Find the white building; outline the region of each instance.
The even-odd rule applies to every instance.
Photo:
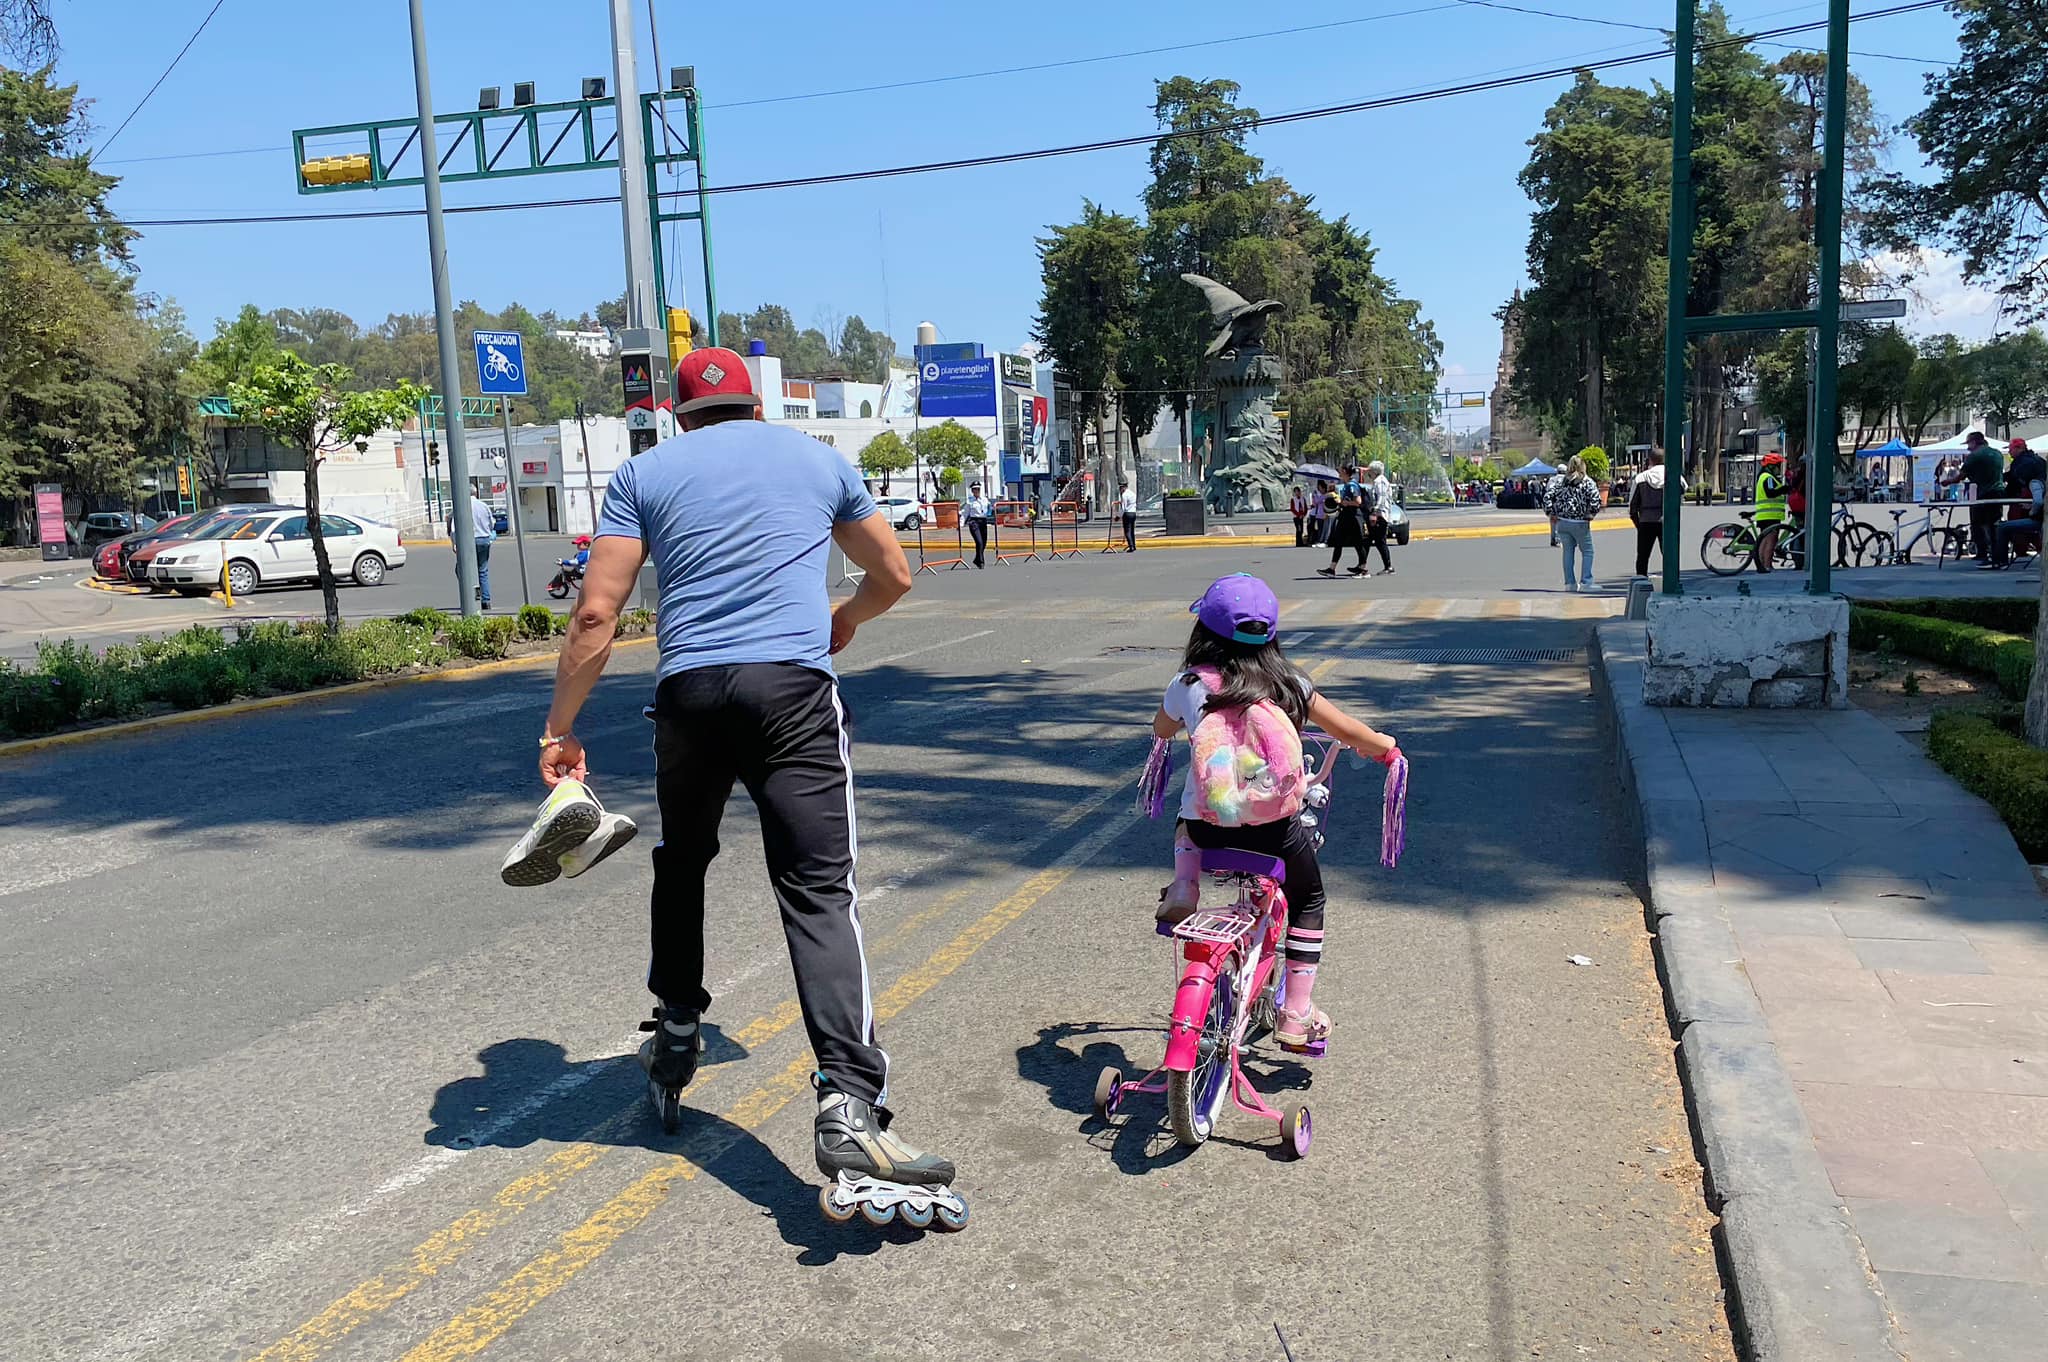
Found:
[[[566,341],[591,358],[605,360],[612,358],[618,351],[617,341],[613,334],[603,329],[582,330],[576,329],[560,329],[552,332],[556,338]]]

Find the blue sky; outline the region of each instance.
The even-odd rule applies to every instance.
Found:
[[[697,67],[712,182],[737,183],[1016,150],[1148,132],[1153,79],[1183,74],[1240,81],[1245,102],[1269,114],[1652,49],[1658,36],[1616,25],[1669,22],[1668,6],[1648,0],[1526,0],[1580,22],[1446,0],[1302,0],[1284,7],[1183,0],[1170,7],[1063,0],[976,6],[707,6],[657,0],[663,62]],[[935,321],[945,336],[1010,348],[1027,337],[1039,289],[1033,237],[1075,214],[1083,196],[1135,213],[1145,178],[1145,149],[1138,148],[869,183],[721,196],[712,210],[720,306],[729,311],[780,301],[804,324],[856,313],[907,341],[917,320]],[[295,127],[408,115],[414,106],[405,5],[226,4],[105,158],[105,168],[124,177],[114,203],[129,218],[418,206],[417,189],[300,198],[293,190],[289,133]],[[1514,182],[1542,113],[1563,81],[1262,130],[1252,143],[1273,170],[1370,233],[1385,272],[1437,322],[1454,388],[1488,386],[1500,344],[1493,312],[1522,278],[1528,205]],[[178,299],[201,335],[241,305],[342,308],[363,323],[432,307],[422,220],[152,228],[137,247],[143,287]],[[471,108],[478,87],[535,79],[542,100],[573,98],[580,76],[610,74],[607,7],[598,0],[430,0],[428,31],[438,109]],[[451,274],[456,296],[575,313],[622,288],[623,258],[616,206],[451,217]],[[63,77],[80,83],[104,139],[189,36],[213,0],[58,0]],[[1854,59],[1888,123],[1920,108],[1922,71],[1954,58],[1954,20],[1938,9],[1856,25],[1852,47],[1916,60]],[[450,204],[616,192],[613,172],[450,186]],[[1982,332],[1990,324],[1982,298],[1936,272],[1920,322]],[[1199,43],[1205,46],[871,93],[788,99],[811,93]],[[1730,12],[1745,29],[1824,18],[1824,1],[1735,0]],[[1669,78],[1662,63],[1606,74],[1611,81]],[[653,77],[644,3],[639,5],[643,83]],[[701,307],[702,284],[693,268],[680,286]],[[1271,38],[1247,35],[1314,24],[1328,27]],[[1919,161],[1908,144],[1895,154],[1907,170]]]

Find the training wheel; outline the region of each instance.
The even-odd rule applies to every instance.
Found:
[[[1299,1159],[1306,1156],[1312,1144],[1312,1123],[1309,1108],[1304,1105],[1295,1107],[1286,1115],[1281,1124],[1281,1135],[1283,1152],[1289,1159]]]
[[[1096,1116],[1105,1121],[1115,1114],[1120,1098],[1122,1083],[1120,1072],[1115,1067],[1105,1067],[1099,1074],[1093,1098],[1093,1109]]]
[[[819,1200],[821,1212],[828,1221],[837,1224],[844,1224],[852,1219],[858,1208],[854,1205],[842,1205],[834,1199],[835,1184],[829,1184],[819,1190]]]

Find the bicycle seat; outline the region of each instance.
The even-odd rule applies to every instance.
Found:
[[[1739,518],[1745,521],[1752,521],[1755,515],[1755,511],[1740,511],[1738,514]]]
[[[1205,873],[1262,877],[1282,884],[1285,879],[1285,866],[1283,860],[1256,853],[1227,849],[1210,849],[1201,851],[1201,869]]]
[[[1908,512],[1905,508],[1889,510],[1889,513],[1894,520],[1895,526],[1900,523]]]

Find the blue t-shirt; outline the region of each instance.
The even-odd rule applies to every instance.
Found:
[[[675,673],[714,666],[758,662],[795,663],[829,673],[830,614],[825,582],[829,537],[836,524],[864,520],[877,510],[857,473],[842,453],[792,428],[736,419],[678,435],[623,463],[613,475],[600,514],[597,536],[635,538],[646,544],[659,576],[657,681]]]

